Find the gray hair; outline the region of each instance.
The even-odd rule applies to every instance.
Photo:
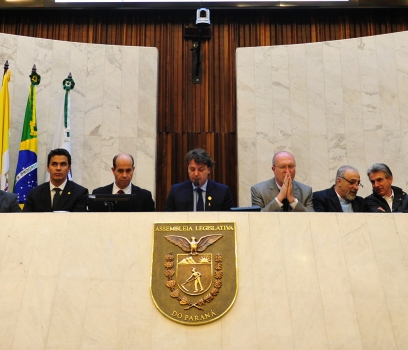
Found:
[[[367,176],[368,176],[372,173],[380,172],[380,171],[385,173],[385,176],[387,179],[391,177],[392,175],[392,173],[390,169],[386,164],[382,163],[374,163],[367,171]]]
[[[193,149],[186,154],[186,162],[188,166],[191,160],[193,160],[198,164],[204,164],[208,166],[209,168],[213,168],[214,164],[214,162],[206,151],[202,149]]]
[[[344,165],[340,167],[339,167],[336,174],[336,182],[338,178],[343,178],[346,171],[348,170],[352,170],[358,172],[358,171],[355,167],[348,165]]]

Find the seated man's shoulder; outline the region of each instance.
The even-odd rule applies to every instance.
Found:
[[[313,192],[313,196],[326,196],[331,192],[329,191],[333,188],[330,188],[326,189]]]
[[[113,184],[111,184],[106,186],[95,188],[92,192],[92,194],[112,194]]]
[[[88,189],[81,185],[80,185],[77,183],[73,181],[69,181],[70,185],[71,185],[79,190],[88,192]]]
[[[307,185],[294,180],[293,181],[294,186],[296,186],[300,188],[305,191],[312,191],[312,187]],[[323,191],[325,191],[324,189]]]
[[[13,200],[17,198],[17,194],[4,191],[1,191],[5,197],[8,197],[9,199],[13,199]]]
[[[209,179],[209,184],[211,184],[215,187],[226,189],[230,188],[228,187],[230,186],[220,183],[210,180]]]
[[[396,195],[404,197],[408,194],[402,189],[401,188],[392,186],[392,188],[395,194]]]
[[[176,188],[178,188],[191,184],[191,181],[188,180],[183,182],[177,183],[172,185],[171,187]]]
[[[191,191],[193,189],[192,184],[190,180],[189,180],[171,185],[170,192],[172,194],[177,194],[182,193],[186,190],[184,189],[190,189],[191,187]]]
[[[270,180],[263,181],[253,185],[252,187],[258,189],[264,188],[270,186],[272,183],[273,185],[273,179],[268,179]]]
[[[376,200],[377,198],[373,193],[369,195],[365,197],[364,196],[364,200]]]
[[[132,185],[132,192],[135,191],[137,191],[144,194],[151,196],[151,191],[148,190],[135,185]]]
[[[45,190],[49,191],[50,187],[49,182],[46,182],[30,189],[28,193],[29,196],[34,196],[38,194],[45,189]]]

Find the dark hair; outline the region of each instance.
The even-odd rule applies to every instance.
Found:
[[[122,155],[126,155],[130,157],[132,161],[132,167],[134,167],[134,157],[133,159],[132,155],[128,154],[120,153],[122,154],[118,154],[114,156],[113,161],[113,168],[116,169],[116,161],[118,157]]]
[[[185,159],[188,166],[191,160],[193,160],[198,164],[204,164],[211,168],[214,166],[214,162],[206,151],[202,149],[193,149],[186,154],[186,158]]]
[[[71,156],[69,152],[66,149],[58,148],[57,149],[51,150],[49,154],[48,155],[47,162],[47,166],[49,166],[51,161],[51,158],[54,156],[66,156],[68,160],[68,165],[71,166]]]
[[[372,173],[379,172],[381,171],[385,173],[385,176],[387,179],[392,176],[392,173],[390,169],[386,164],[380,163],[374,163],[367,171],[367,176],[368,176]]]

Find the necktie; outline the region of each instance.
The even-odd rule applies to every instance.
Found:
[[[61,196],[60,194],[61,190],[60,188],[54,188],[54,192],[55,192],[53,200],[53,208],[56,208],[58,202]]]
[[[282,202],[283,206],[283,211],[288,212],[289,210],[289,200],[288,202],[287,198],[284,198]]]
[[[196,190],[198,195],[198,199],[196,207],[196,211],[204,211],[204,207],[202,194],[203,190],[201,188],[197,188]]]
[[[124,194],[124,191],[123,190],[119,190],[118,192],[117,190],[117,194]]]

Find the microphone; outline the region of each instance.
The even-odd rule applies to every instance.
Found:
[[[196,179],[193,183],[195,187],[199,187],[199,181],[197,180]]]

